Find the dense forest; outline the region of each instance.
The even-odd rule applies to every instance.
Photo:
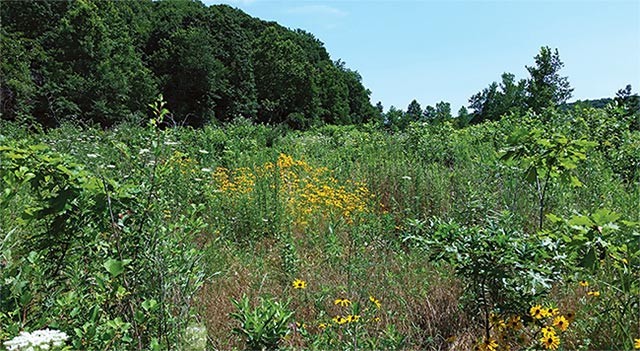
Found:
[[[206,6],[196,1],[0,1],[0,345],[10,351],[129,350],[149,351],[262,350],[640,350],[640,99],[629,84],[606,98],[569,102],[573,92],[558,49],[542,46],[522,79],[508,72],[469,98],[469,104],[454,114],[448,101],[424,106],[414,99],[405,109],[372,104],[358,72],[333,59],[314,35],[255,18],[227,5]]]
[[[47,126],[55,126],[66,120],[95,123],[105,126],[146,115],[148,105],[161,92],[173,114],[173,124],[196,126],[244,117],[259,123],[286,124],[294,128],[304,128],[317,123],[346,124],[365,122],[375,116],[375,109],[369,104],[369,91],[363,87],[360,75],[340,61],[332,61],[322,43],[311,34],[302,30],[290,30],[277,24],[253,18],[241,11],[225,5],[206,6],[196,1],[168,1],[156,2],[149,1],[4,1],[0,4],[2,56],[0,91],[2,119],[33,119]]]

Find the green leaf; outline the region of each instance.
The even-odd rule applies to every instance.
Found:
[[[597,260],[596,258],[596,254],[593,248],[590,248],[586,255],[582,258],[581,262],[581,266],[584,267],[593,269]]]
[[[571,186],[576,187],[582,187],[583,185],[583,184],[576,176],[572,175],[570,177]]]
[[[111,276],[115,278],[116,277],[123,273],[126,265],[132,261],[130,259],[126,259],[122,261],[117,260],[113,259],[108,259],[108,260],[104,262],[103,266],[108,272]]]
[[[142,306],[145,311],[149,311],[155,309],[156,305],[157,307],[157,302],[155,299],[151,299],[149,300],[145,300],[142,304]]]
[[[590,227],[594,225],[594,223],[588,217],[584,216],[574,216],[569,220],[569,224],[573,226],[577,226]]]
[[[548,213],[547,215],[546,213],[546,218],[550,221],[554,223],[559,223],[563,221],[563,219],[559,217],[552,213]]]

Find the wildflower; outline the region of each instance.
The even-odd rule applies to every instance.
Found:
[[[640,349],[640,338],[636,339],[634,339],[634,348],[636,349]]]
[[[556,335],[555,331],[552,327],[548,326],[546,326],[541,329],[541,334],[544,336],[552,335]]]
[[[330,324],[324,323],[320,323],[318,326],[319,329],[321,330],[325,330],[329,325]]]
[[[381,308],[381,304],[379,300],[372,296],[369,296],[369,300],[379,309]]]
[[[492,338],[487,339],[489,340],[485,340],[485,347],[487,351],[493,351],[497,350],[498,346],[497,342]]]
[[[8,351],[11,351],[25,349],[33,350],[35,348],[49,349],[52,346],[60,346],[64,345],[64,341],[69,338],[67,334],[56,330],[45,329],[43,330],[38,330],[30,333],[22,331],[19,335],[8,341],[4,342],[4,346],[6,346]]]
[[[600,292],[598,291],[591,291],[587,292],[587,295],[595,297],[599,297],[600,296]]]
[[[501,319],[499,315],[492,313],[490,315],[490,321],[491,325],[497,329],[497,330],[501,331],[505,329],[507,325],[506,324],[502,318]]]
[[[344,307],[349,306],[351,303],[351,301],[347,299],[337,298],[339,299],[334,300],[334,305],[336,305]]]
[[[340,325],[344,324],[348,322],[346,318],[343,317],[338,315],[339,316],[336,316],[332,319],[336,324]]]
[[[583,287],[587,287],[589,286],[589,282],[585,280],[581,280],[579,283],[579,285]]]
[[[571,312],[568,312],[566,315],[566,319],[567,319],[569,323],[573,322],[573,321],[575,318],[575,313]]]
[[[555,318],[553,322],[553,325],[563,331],[566,331],[567,327],[568,329],[569,321],[563,316],[559,316]]]
[[[551,350],[557,350],[559,346],[560,342],[560,340],[558,336],[554,334],[548,334],[543,336],[540,340],[546,349]]]
[[[508,326],[517,331],[518,330],[522,329],[523,326],[521,320],[520,316],[513,316],[509,318]]]
[[[292,284],[294,289],[305,289],[306,287],[306,282],[302,280],[298,279],[295,279]]]
[[[555,316],[559,314],[559,312],[558,308],[549,307],[547,308],[546,309],[546,316]]]
[[[480,346],[480,349],[488,351],[496,351],[498,347],[498,345],[495,339],[493,338],[488,338],[487,340],[486,338]]]
[[[530,308],[530,315],[535,319],[541,319],[544,317],[546,317],[546,312],[540,305],[536,305]]]

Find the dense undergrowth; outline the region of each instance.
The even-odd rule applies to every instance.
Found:
[[[546,111],[544,116],[510,115],[501,120],[456,130],[449,122],[435,125],[415,124],[394,135],[373,126],[327,126],[304,132],[290,132],[240,121],[221,127],[161,129],[123,124],[109,131],[67,125],[39,134],[5,122],[1,125],[0,264],[0,340],[5,341],[24,331],[52,328],[69,334],[67,348],[75,350],[202,349],[205,336],[207,349],[485,349],[632,349],[640,335],[640,202],[639,175],[640,135],[624,124],[614,110],[576,109],[566,112]]]

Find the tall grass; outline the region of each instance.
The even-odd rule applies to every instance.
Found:
[[[27,134],[12,125],[3,126],[2,140],[24,139],[29,143],[43,142],[58,152],[69,156],[92,171],[123,184],[145,185],[154,161],[161,162],[151,197],[163,199],[162,206],[148,208],[151,228],[187,226],[202,254],[206,282],[193,302],[195,315],[207,328],[210,348],[223,349],[244,347],[240,338],[234,334],[233,301],[247,296],[254,305],[262,297],[289,302],[299,326],[291,325],[291,333],[281,341],[282,346],[324,349],[328,347],[435,349],[471,348],[484,333],[477,317],[460,303],[464,283],[455,275],[456,266],[440,261],[428,261],[428,253],[406,239],[412,236],[430,236],[434,219],[445,219],[467,226],[485,226],[489,218],[508,211],[514,232],[537,236],[537,211],[535,190],[523,178],[523,170],[500,162],[500,151],[517,122],[507,120],[457,130],[447,124],[435,126],[414,125],[400,134],[390,134],[370,126],[352,127],[327,126],[304,132],[291,132],[239,122],[222,127],[207,127],[201,130],[179,129],[162,131],[163,155],[152,156],[148,146],[158,139],[153,130],[125,124],[111,131],[80,129],[70,124],[43,134]],[[562,344],[572,348],[618,348],[630,345],[630,339],[617,342],[606,337],[617,335],[640,338],[639,320],[622,320],[630,314],[606,315],[602,310],[623,305],[636,312],[639,304],[627,291],[605,286],[610,277],[603,275],[585,278],[600,282],[601,300],[588,299],[574,289],[577,276],[569,275],[550,291],[548,300],[573,311],[584,311]],[[615,173],[602,151],[595,150],[579,171],[584,187],[576,189],[560,183],[553,184],[549,194],[547,212],[569,217],[574,213],[590,213],[605,206],[630,221],[640,221],[640,193],[637,181],[625,180]],[[334,315],[348,313],[332,303],[338,298],[346,298],[368,308],[371,319],[349,329],[321,329],[320,324],[330,324]],[[0,209],[3,237],[22,205],[19,196],[13,206]],[[306,289],[294,289],[291,284],[297,278],[308,283]],[[379,311],[367,304],[371,295],[382,303]],[[637,269],[637,257],[628,269]],[[364,309],[347,311],[365,315]],[[22,227],[21,234],[33,228]]]

